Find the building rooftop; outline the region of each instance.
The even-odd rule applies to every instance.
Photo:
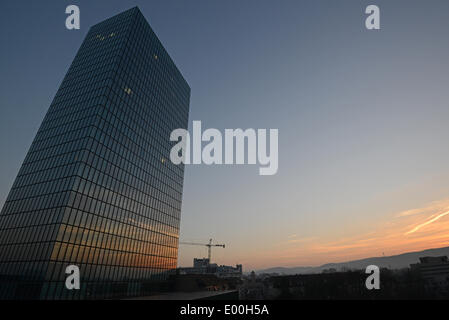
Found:
[[[209,291],[187,292],[176,292],[166,293],[149,296],[139,297],[127,299],[125,300],[192,300],[221,298],[232,299],[233,296],[238,297],[238,290],[225,290],[223,291]],[[223,297],[218,297],[223,295]]]

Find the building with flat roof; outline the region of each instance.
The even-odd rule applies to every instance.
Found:
[[[237,264],[234,268],[233,266],[219,265],[215,263],[210,263],[209,258],[194,258],[193,263],[193,267],[178,268],[177,272],[182,275],[193,274],[212,274],[218,277],[225,278],[240,278],[242,275],[242,264]]]
[[[418,272],[428,285],[435,287],[445,288],[445,290],[449,290],[449,262],[447,256],[440,256],[438,257],[423,257],[419,258],[420,262],[421,263],[411,264],[411,269]]]
[[[184,171],[184,165],[173,165],[169,159],[171,146],[170,133],[177,128],[187,129],[190,94],[189,86],[140,11],[137,6],[91,27],[55,96],[27,154],[0,214],[0,298],[8,299],[95,299],[144,295],[152,290],[154,284],[165,280],[170,270],[176,269]],[[80,290],[69,290],[65,287],[66,269],[70,265],[79,266],[81,283]]]

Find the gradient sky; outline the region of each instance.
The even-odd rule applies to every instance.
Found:
[[[243,264],[245,270],[276,266],[313,265],[449,245],[449,22],[449,4],[447,0],[435,1],[290,0],[274,1],[251,0],[85,1],[2,1],[0,13],[0,151],[0,205],[2,205],[38,128],[73,58],[90,26],[135,5],[139,7],[192,88],[190,121],[201,120],[204,128],[279,128],[279,172],[274,176],[258,176],[258,166],[186,166],[181,227],[181,240],[207,242],[210,237],[227,247],[213,250],[213,259],[220,264]],[[369,31],[364,28],[365,9],[368,4],[378,4],[381,10],[381,31]],[[70,31],[65,28],[65,6],[77,4],[81,11],[81,31]],[[190,266],[194,257],[207,255],[206,248],[181,245],[179,253],[179,265]]]

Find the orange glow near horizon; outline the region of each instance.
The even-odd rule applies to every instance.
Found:
[[[382,222],[379,227],[367,233],[336,240],[327,240],[317,237],[301,238],[291,234],[284,242],[279,244],[276,248],[263,252],[263,254],[250,257],[252,267],[256,269],[260,269],[278,266],[292,267],[301,266],[315,266],[328,263],[341,262],[380,256],[384,253],[388,256],[409,252],[449,246],[449,199],[435,201],[424,207],[400,212],[391,216],[390,220]],[[269,263],[267,259],[267,252],[270,257]]]

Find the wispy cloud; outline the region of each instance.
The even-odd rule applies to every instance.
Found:
[[[420,215],[431,214],[437,211],[442,211],[449,207],[449,199],[444,199],[442,200],[434,201],[424,207],[416,208],[411,209],[400,212],[395,216],[399,217],[404,217],[416,215]]]
[[[343,261],[381,255],[383,254],[392,255],[410,251],[441,247],[449,245],[449,219],[444,217],[449,217],[449,198],[432,202],[424,206],[403,211],[393,214],[386,220],[374,227],[372,231],[332,240],[330,234],[327,240],[316,237],[300,238],[295,235],[287,236],[285,241],[271,253],[273,257],[278,259],[280,265],[315,265],[323,263]]]
[[[446,211],[446,212],[439,214],[435,216],[429,220],[421,224],[420,224],[409,231],[404,234],[407,235],[413,233],[417,231],[423,227],[428,225],[432,223],[449,214],[449,211]]]

